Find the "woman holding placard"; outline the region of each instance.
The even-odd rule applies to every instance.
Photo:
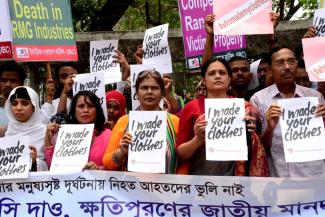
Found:
[[[99,98],[93,93],[89,91],[79,91],[73,98],[71,102],[71,107],[68,115],[67,122],[69,124],[94,124],[95,128],[93,134],[88,160],[88,162],[83,169],[90,169],[97,170],[103,168],[102,159],[106,146],[110,138],[111,132],[109,129],[105,129],[104,126],[105,118],[101,107]],[[54,146],[56,142],[56,138],[60,125],[56,123],[50,123],[47,128],[45,140],[45,155],[46,161],[49,167],[50,167],[54,150]]]
[[[119,119],[114,128],[112,134],[110,141],[107,147],[103,158],[103,162],[105,169],[109,170],[122,171],[127,170],[127,164],[128,150],[129,146],[132,142],[132,135],[128,131],[129,116],[125,115]],[[137,97],[140,102],[140,111],[158,111],[162,109],[158,105],[165,94],[165,86],[164,81],[159,72],[150,70],[139,72],[135,85]],[[170,174],[176,173],[181,173],[181,169],[176,167],[176,152],[175,150],[176,138],[178,130],[178,125],[179,119],[174,115],[167,113],[167,141],[166,162],[165,173]]]
[[[10,94],[5,104],[5,109],[9,119],[8,127],[4,137],[11,136],[27,136],[29,139],[29,144],[31,144],[29,147],[31,151],[31,163],[32,161],[31,171],[43,171],[48,170],[44,157],[43,144],[46,130],[46,126],[41,123],[40,111],[39,102],[39,98],[36,92],[31,88],[24,86],[20,86],[13,89]]]
[[[205,144],[205,131],[207,124],[204,116],[205,108],[205,98],[231,98],[226,94],[231,80],[232,72],[227,62],[222,59],[210,59],[202,66],[201,71],[202,81],[206,87],[206,96],[194,100],[188,103],[183,110],[180,120],[180,127],[177,142],[177,153],[179,158],[185,160],[189,160],[189,174],[194,175],[226,175],[230,176],[239,175],[264,176],[268,176],[268,170],[265,152],[256,133],[255,134],[257,111],[248,103],[245,105],[247,129],[248,129],[247,139],[249,154],[249,161],[245,162],[239,161],[206,161]]]

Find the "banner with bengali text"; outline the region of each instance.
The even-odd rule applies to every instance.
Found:
[[[185,51],[186,64],[188,69],[194,71],[199,70],[202,62],[202,56],[204,52],[204,48],[206,39],[206,34],[204,26],[204,20],[206,16],[213,13],[212,0],[193,1],[183,0],[179,0],[179,10],[182,28],[184,49]],[[234,36],[224,35],[214,35],[214,46],[213,51],[215,56],[222,57],[228,60],[229,59],[234,56],[241,56],[246,57],[246,51],[245,53],[246,43],[246,37],[241,35]]]
[[[32,1],[12,0],[9,3],[11,17],[11,21],[13,41],[13,49],[14,59],[18,61],[78,61],[78,56],[73,27],[70,2],[69,0],[54,1],[48,0],[36,0]]]
[[[0,216],[35,217],[49,217],[53,216],[70,217],[131,216],[139,217],[146,216],[154,217],[159,216],[177,217],[200,216],[258,216],[262,217],[271,216],[325,216],[325,190],[324,185],[325,177],[321,178],[268,178],[193,176],[167,175],[100,171],[85,171],[85,172],[66,175],[58,175],[48,172],[31,173],[29,179],[19,180],[5,180],[0,182]]]

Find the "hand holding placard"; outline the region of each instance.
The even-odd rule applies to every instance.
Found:
[[[316,30],[316,36],[325,36],[325,8],[321,8],[323,9],[317,9],[314,14],[314,17],[313,24]]]
[[[105,40],[101,41],[91,41],[90,44],[90,67],[91,73],[101,72],[104,73],[104,79],[105,84],[113,83],[121,81],[121,75],[120,66],[117,61],[113,60],[115,59],[112,57],[117,55],[115,53],[118,48],[118,40]]]
[[[50,170],[56,172],[62,172],[81,171],[84,167],[88,161],[88,157],[94,128],[94,124],[73,124],[71,125],[67,124],[65,125],[61,125],[56,142],[52,161]]]
[[[0,138],[0,145],[1,143],[0,152],[0,179],[9,179],[28,178],[28,175],[30,166],[30,151],[28,147],[29,140],[28,137],[21,137],[17,136],[11,137]]]
[[[280,120],[281,128],[285,157],[287,162],[299,162],[320,160],[325,158],[325,150],[323,146],[323,142],[325,138],[324,124],[322,118],[323,117],[315,117],[316,108],[318,103],[318,98],[314,97],[301,97],[299,98],[285,99],[277,101],[283,109],[283,114]],[[321,113],[325,107],[320,107]]]
[[[222,161],[227,160],[247,160],[247,156],[248,150],[247,146],[246,133],[245,112],[244,99],[205,99],[205,113],[208,123],[206,129],[206,133],[205,137],[206,143],[206,160],[218,160]]]
[[[144,64],[149,64],[154,65],[159,63],[160,64],[164,64],[168,67],[161,69],[161,74],[168,73],[172,73],[172,64],[170,51],[168,43],[168,28],[169,24],[166,24],[155,27],[146,30],[143,42],[143,50],[144,50],[142,62]]]
[[[159,111],[131,111],[129,121],[130,132],[132,135],[132,142],[129,146],[128,155],[128,170],[138,172],[161,173],[165,173],[166,159],[166,146],[167,144],[166,139],[167,113]]]

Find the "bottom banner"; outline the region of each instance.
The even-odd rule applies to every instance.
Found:
[[[48,172],[30,174],[30,178],[25,180],[0,180],[0,216],[25,217],[30,216],[39,217],[60,216],[65,217],[130,216],[134,217],[151,216],[185,217],[190,216],[234,216],[239,217],[257,216],[261,217],[268,216],[325,216],[325,178],[292,178],[288,179],[276,178],[223,177],[207,176],[189,176],[131,173],[103,171],[87,171],[82,173],[67,175],[58,175]]]

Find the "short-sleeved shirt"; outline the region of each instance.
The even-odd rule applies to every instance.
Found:
[[[325,165],[324,160],[320,160],[307,162],[291,163],[287,163],[285,160],[283,144],[281,130],[279,122],[275,128],[273,132],[272,144],[270,150],[269,156],[270,175],[276,177],[295,177],[318,176],[325,176]],[[285,97],[277,88],[276,84],[274,84],[258,92],[253,95],[250,101],[256,108],[258,108],[261,116],[262,126],[262,131],[264,132],[267,126],[266,118],[266,114],[269,106],[273,104],[277,104],[277,99],[284,99]],[[296,84],[295,92],[293,97],[317,97],[320,103],[324,103],[324,99],[322,95],[317,91],[313,89],[304,87]]]

